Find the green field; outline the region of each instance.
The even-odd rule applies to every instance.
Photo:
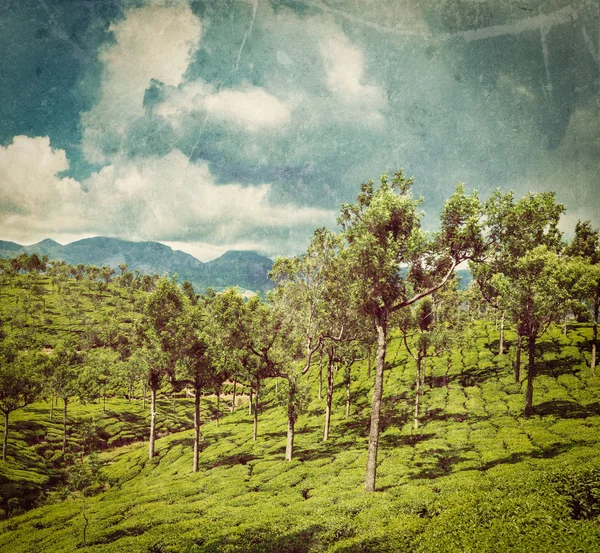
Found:
[[[511,348],[505,356],[495,355],[499,335],[492,323],[479,323],[464,346],[429,361],[421,424],[417,431],[412,429],[414,361],[407,356],[399,338],[392,339],[388,351],[376,494],[363,491],[372,382],[367,378],[367,361],[353,367],[351,415],[345,419],[342,374],[336,374],[331,438],[322,442],[324,400],[318,400],[318,365],[309,372],[313,400],[297,425],[295,460],[285,462],[286,420],[284,409],[277,403],[274,381],[268,381],[268,391],[262,396],[258,440],[254,443],[246,396],[240,399],[240,407],[231,414],[223,397],[219,427],[215,423],[215,397],[202,398],[203,438],[199,473],[192,473],[192,400],[162,397],[158,409],[159,435],[156,458],[149,462],[145,440],[149,415],[140,402],[109,398],[105,414],[100,404],[73,405],[69,413],[70,440],[75,444],[86,422],[96,425],[103,476],[107,479],[101,492],[86,499],[87,550],[135,552],[384,551],[491,551],[600,551],[600,379],[588,369],[590,325],[569,325],[567,337],[554,327],[540,340],[534,403],[537,415],[523,418],[523,386],[514,383]],[[83,546],[83,498],[66,493],[53,459],[61,441],[60,406],[51,423],[48,403],[37,403],[14,413],[7,462],[0,462],[0,494],[4,500],[16,493],[6,520],[0,522],[0,552],[73,551]],[[17,514],[36,500],[41,506]],[[53,491],[39,496],[43,488]]]

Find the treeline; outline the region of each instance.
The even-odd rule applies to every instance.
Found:
[[[238,382],[250,390],[249,410],[253,417],[254,439],[258,436],[259,401],[267,379],[277,379],[278,396],[287,413],[287,461],[294,457],[295,424],[310,400],[309,373],[319,370],[319,395],[325,398],[323,440],[329,436],[335,370],[340,368],[344,379],[347,416],[351,407],[351,370],[356,361],[367,360],[370,376],[373,361],[373,390],[365,488],[375,490],[387,344],[392,331],[401,332],[404,345],[415,362],[414,428],[418,426],[428,358],[442,354],[463,339],[474,319],[495,315],[501,330],[498,355],[505,355],[504,328],[516,329],[515,381],[521,382],[521,350],[528,352],[524,416],[534,415],[536,342],[552,323],[565,324],[569,316],[593,320],[590,365],[595,370],[600,283],[600,245],[598,231],[588,222],[578,222],[572,242],[565,242],[557,224],[565,210],[553,193],[528,194],[518,201],[511,193],[496,192],[485,203],[459,185],[442,210],[438,232],[427,235],[421,227],[420,201],[411,196],[412,181],[399,171],[391,178],[383,174],[378,185],[370,181],[362,185],[356,203],[342,205],[338,233],[323,228],[315,231],[305,255],[277,259],[270,275],[277,285],[264,301],[257,296],[246,299],[235,289],[196,296],[190,283],[178,284],[176,278],[141,277],[120,266],[120,276],[106,268],[73,267],[22,257],[3,263],[3,274],[46,274],[60,293],[73,288],[69,281],[88,282],[90,299],[108,292],[110,283],[133,307],[120,339],[92,343],[79,334],[55,344],[44,354],[36,346],[4,340],[0,381],[0,410],[5,413],[5,441],[9,414],[44,393],[63,399],[65,422],[68,403],[74,397],[106,396],[106,388],[113,377],[108,367],[116,367],[131,396],[138,381],[148,388],[151,408],[149,456],[154,457],[156,395],[165,384],[175,391],[187,390],[195,398],[193,471],[198,471],[200,428],[199,396],[208,391],[218,396],[227,385],[235,398]],[[458,290],[454,269],[468,261],[474,280],[466,292]]]

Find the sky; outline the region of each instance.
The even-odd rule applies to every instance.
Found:
[[[423,198],[424,227],[434,232],[444,202],[460,181],[486,199],[494,189],[514,190],[517,196],[551,189],[568,208],[561,225],[568,235],[579,218],[600,227],[600,2],[595,0],[0,0],[0,238],[27,245],[49,237],[63,243],[95,235],[162,242],[207,261],[229,250],[254,250],[269,256],[301,254],[316,227],[334,228],[341,203],[354,201],[362,182],[402,167],[415,181],[412,193]]]

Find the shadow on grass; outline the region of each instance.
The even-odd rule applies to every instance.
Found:
[[[576,374],[577,370],[578,359],[574,357],[566,357],[550,360],[541,360],[536,363],[536,374],[548,376],[555,378],[565,374]]]
[[[198,539],[195,544],[205,553],[219,553],[223,551],[229,551],[233,553],[279,553],[283,552],[292,553],[309,553],[317,544],[317,536],[324,529],[319,525],[314,524],[304,530],[285,533],[282,533],[283,528],[258,526],[249,528],[244,531],[243,535],[233,532],[226,536],[222,536],[217,540],[211,540],[205,537]],[[340,534],[348,533],[341,530]],[[348,536],[340,535],[339,538]]]
[[[427,456],[432,457],[436,459],[436,465],[424,468],[419,472],[410,477],[413,479],[434,479],[448,475],[452,473],[454,465],[467,460],[469,460],[460,453],[473,451],[473,447],[463,447],[465,448],[455,449],[451,451],[443,450],[434,450],[426,452]],[[414,466],[419,467],[423,463],[416,462]]]
[[[457,380],[462,387],[467,387],[479,385],[491,378],[496,378],[498,374],[498,370],[496,367],[492,366],[482,368],[482,367],[475,366],[470,368],[463,370],[460,375],[456,375],[452,380]]]
[[[434,408],[436,409],[429,410],[424,414],[420,418],[421,424],[425,424],[431,421],[442,421],[446,422],[450,421],[455,422],[463,422],[471,418],[471,419],[475,418],[471,415],[471,416],[467,413],[462,413],[458,414],[454,413],[447,413],[444,409],[440,408]]]
[[[481,470],[486,471],[496,466],[506,464],[516,464],[529,459],[549,459],[567,451],[572,448],[575,444],[557,443],[544,448],[540,448],[528,453],[513,453],[503,458],[491,460],[481,466]]]
[[[206,468],[209,469],[225,466],[245,465],[252,461],[258,459],[258,457],[252,454],[246,453],[241,453],[223,457],[219,457],[215,462],[211,464],[207,464]]]
[[[596,402],[585,406],[569,400],[554,400],[539,404],[534,407],[536,414],[540,416],[555,416],[560,418],[575,419],[580,419],[600,415],[600,403]]]

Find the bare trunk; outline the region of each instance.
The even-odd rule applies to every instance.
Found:
[[[503,356],[504,350],[504,333],[505,317],[505,313],[506,312],[502,311],[501,321],[500,328],[499,350],[498,354]]]
[[[320,400],[322,399],[323,377],[323,356],[322,349],[320,352],[319,381],[318,395],[318,399]]]
[[[194,451],[193,468],[193,472],[198,472],[199,451],[200,431],[200,389],[196,388],[195,392],[194,403]]]
[[[376,360],[376,370],[372,404],[371,422],[370,426],[368,450],[368,457],[366,473],[366,491],[372,492],[375,491],[378,445],[380,430],[380,420],[383,389],[384,369],[386,350],[387,326],[387,317],[384,313],[376,321],[377,335],[378,333]]]
[[[293,458],[294,437],[295,433],[295,422],[292,418],[288,418],[287,441],[286,445],[286,449],[285,460],[290,462]]]
[[[565,314],[563,321],[563,325],[562,332],[565,337],[567,334],[567,314]]]
[[[350,370],[348,367],[346,370],[346,386],[345,409],[345,418],[348,418],[350,414],[350,387],[351,383],[350,374]]]
[[[423,347],[422,359],[421,366],[421,393],[423,393],[425,386],[425,377],[427,353],[427,347],[426,342]],[[430,387],[431,389],[431,384]]]
[[[145,410],[146,406],[147,385],[144,381],[143,388],[143,410]]]
[[[149,459],[153,458],[155,454],[155,430],[156,408],[156,398],[157,390],[151,387],[151,410],[150,431],[149,454]]]
[[[529,337],[528,350],[529,357],[528,362],[527,388],[526,393],[525,412],[525,416],[529,417],[534,414],[533,403],[533,384],[535,376],[535,337]]]
[[[4,411],[4,428],[3,441],[2,456],[2,460],[5,461],[6,459],[7,446],[8,434],[9,416],[9,412],[8,411]]]
[[[63,412],[63,441],[62,452],[63,456],[66,452],[67,442],[67,412],[68,398],[66,397],[64,398],[63,399],[64,403]]]
[[[417,429],[419,425],[420,396],[421,396],[421,355],[419,351],[417,358],[416,365],[416,394],[415,399],[414,422],[414,429]]]
[[[103,387],[103,412],[106,413],[106,384],[104,384]]]
[[[370,381],[371,375],[371,349],[369,346],[368,353],[368,372],[367,376]]]
[[[258,418],[258,407],[259,391],[259,387],[257,382],[257,389],[256,389],[254,401],[255,401],[254,408],[254,414],[253,435],[253,439],[255,442],[257,438]]]
[[[235,411],[236,403],[236,390],[237,382],[238,381],[234,380],[233,387],[233,393],[231,407],[231,412],[233,412]]]
[[[327,390],[326,403],[325,422],[323,436],[323,441],[328,440],[329,436],[330,425],[332,406],[333,387],[334,369],[334,349],[332,346],[328,358],[327,381]]]
[[[600,299],[597,294],[595,299],[594,308],[593,332],[592,341],[591,364],[592,373],[595,375],[596,360],[597,352],[597,344],[598,322],[598,317],[600,306]]]
[[[518,384],[520,381],[520,375],[521,357],[522,341],[522,337],[520,333],[518,333],[517,336],[516,354],[515,365],[515,382]]]
[[[249,401],[248,412],[249,416],[252,416],[253,400],[253,389],[252,384],[250,384]]]
[[[55,398],[54,394],[52,394],[50,400],[50,421],[54,420],[53,419],[54,403],[54,398]]]

